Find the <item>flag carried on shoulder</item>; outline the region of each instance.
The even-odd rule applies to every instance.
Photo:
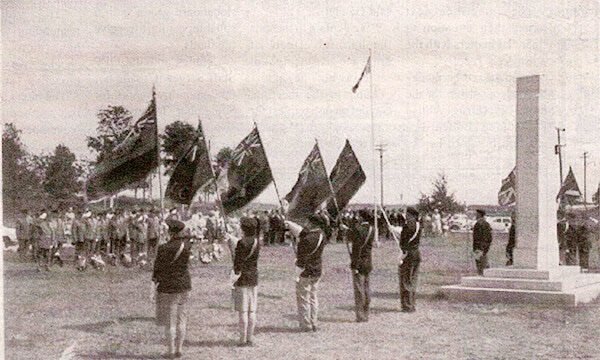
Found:
[[[510,173],[508,177],[502,180],[502,185],[500,190],[498,194],[498,201],[499,205],[504,206],[511,206],[516,204],[516,166]]]
[[[257,127],[255,127],[250,133],[233,151],[231,159],[227,167],[221,171],[217,184],[225,214],[226,215],[245,206],[255,198],[273,181],[273,177]]]
[[[357,82],[352,88],[352,92],[355,94],[362,80],[365,75],[370,73],[371,71],[371,56],[369,56],[366,64]]]
[[[167,186],[165,196],[178,203],[189,205],[199,188],[205,185],[213,178],[211,164],[201,123],[199,121],[197,133],[197,136],[193,143],[187,150],[177,163]]]
[[[158,166],[158,137],[155,95],[153,91],[152,99],[145,112],[131,127],[125,139],[119,144],[96,165],[87,185],[87,194],[90,199],[95,199],[121,190],[127,186],[145,179],[151,171]]]
[[[583,202],[583,197],[574,175],[573,171],[571,167],[569,167],[569,171],[562,184],[556,199],[568,203],[574,203]]]
[[[330,179],[336,200],[330,199],[327,205],[327,209],[330,215],[334,218],[345,208],[351,199],[365,182],[366,176],[348,140],[347,139],[345,145],[338,158],[336,163],[331,172]]]
[[[285,196],[285,200],[288,202],[289,206],[287,210],[286,217],[294,221],[300,222],[305,220],[315,212],[332,194],[327,174],[318,144],[315,144],[314,148],[305,160],[300,171],[298,179],[290,192]]]

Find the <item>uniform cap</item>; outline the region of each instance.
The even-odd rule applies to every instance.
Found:
[[[167,218],[166,223],[169,229],[169,233],[172,234],[177,234],[182,231],[185,227],[184,223],[178,220],[174,219],[168,219]]]

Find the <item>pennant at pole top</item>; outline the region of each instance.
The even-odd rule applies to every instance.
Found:
[[[369,56],[364,68],[360,76],[360,77],[356,83],[352,88],[352,92],[355,94],[365,74],[367,74],[371,72],[371,56]]]

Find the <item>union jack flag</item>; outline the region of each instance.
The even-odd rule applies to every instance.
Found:
[[[257,149],[257,150],[261,148],[261,144],[258,132],[255,127],[252,132],[237,146],[233,152],[232,156],[232,160],[236,163],[237,167],[241,165],[247,157],[252,157],[253,153],[253,149]]]
[[[508,177],[502,180],[502,185],[500,190],[498,194],[498,201],[499,205],[504,206],[511,206],[516,204],[516,166],[511,172]]]

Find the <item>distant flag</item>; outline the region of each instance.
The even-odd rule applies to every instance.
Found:
[[[96,165],[87,185],[87,196],[92,200],[121,190],[127,186],[144,180],[152,170],[158,166],[158,135],[155,94],[153,90],[152,99],[146,111],[131,127],[124,141],[119,144]]]
[[[349,202],[366,180],[366,176],[348,140],[346,140],[345,146],[341,152],[334,167],[333,168],[329,177],[336,197],[337,203],[332,199],[328,200],[327,209],[330,215],[334,218],[346,207]]]
[[[508,177],[502,180],[502,185],[500,190],[498,194],[498,201],[499,205],[504,206],[511,206],[516,204],[516,166],[510,173]]]
[[[583,197],[578,185],[571,167],[569,167],[569,171],[563,182],[556,199],[564,202],[569,203],[583,202]]]
[[[352,92],[355,94],[362,80],[365,75],[370,73],[371,71],[371,56],[369,56],[366,64],[357,82],[352,88]]]
[[[273,180],[272,174],[257,127],[255,127],[247,137],[233,150],[232,157],[226,169],[222,170],[217,183],[224,211],[226,215],[245,206],[260,194]]]
[[[212,173],[211,164],[201,123],[199,121],[197,133],[197,136],[193,143],[179,160],[176,165],[166,189],[165,196],[178,203],[189,205],[198,189],[210,181],[213,177]]]
[[[318,144],[315,144],[312,151],[305,160],[301,168],[297,181],[290,192],[284,198],[289,204],[286,214],[287,218],[300,222],[309,218],[332,194],[327,174]]]

